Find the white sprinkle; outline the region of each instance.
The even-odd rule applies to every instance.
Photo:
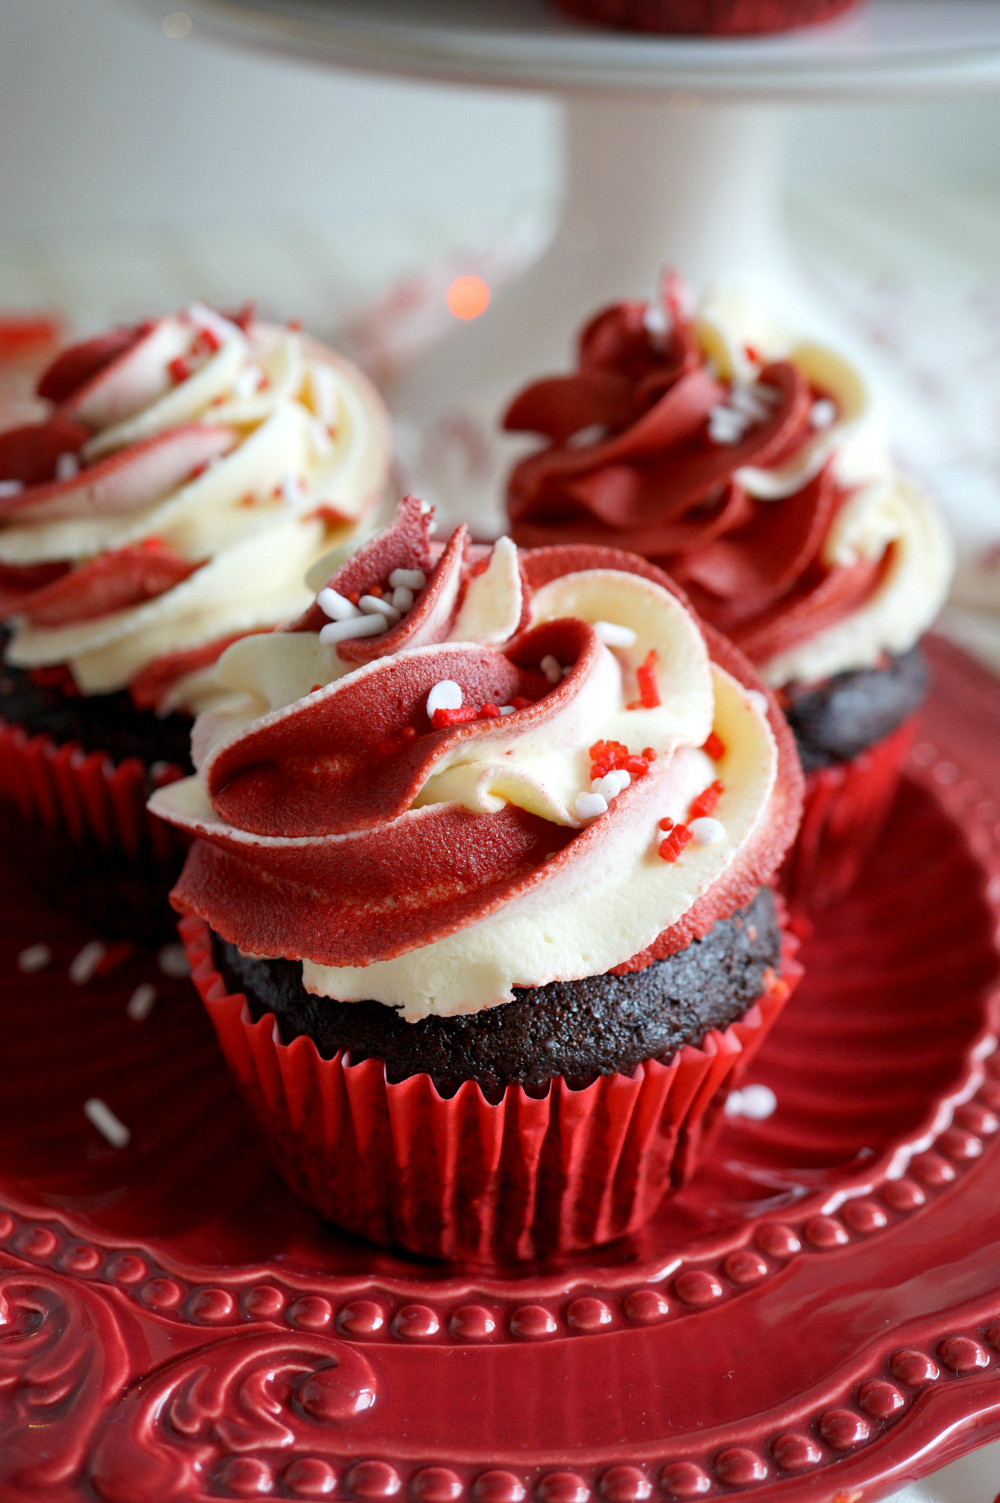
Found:
[[[729,406],[740,416],[753,422],[760,422],[769,415],[769,405],[760,395],[756,387],[740,385],[732,388],[729,397]]]
[[[175,978],[186,977],[190,975],[190,967],[182,944],[173,942],[163,946],[158,953],[157,962],[160,969],[165,975]]]
[[[345,640],[380,634],[389,628],[387,619],[382,614],[359,614],[355,618],[332,622],[322,628],[319,634],[319,640],[322,645],[331,645]]]
[[[607,812],[608,804],[605,798],[599,794],[591,792],[577,794],[575,801],[575,811],[578,817],[582,820],[592,819]]]
[[[721,822],[711,817],[700,817],[692,821],[688,826],[695,844],[701,846],[713,845],[723,840],[725,836],[725,829]]]
[[[126,1006],[127,1016],[134,1021],[143,1021],[149,1016],[158,998],[157,989],[150,982],[143,982],[138,985],[133,992]]]
[[[0,499],[8,498],[19,494],[25,489],[24,485],[21,481],[14,479],[0,481]]]
[[[420,505],[421,515],[426,515],[434,510],[433,504],[426,501],[421,501]]]
[[[281,484],[281,497],[286,504],[293,505],[303,498],[305,487],[302,477],[290,472],[284,475]]]
[[[394,608],[391,603],[381,598],[369,595],[363,595],[359,601],[359,610],[367,615],[381,614],[391,625],[397,623],[400,618],[400,612]]]
[[[459,709],[463,703],[463,691],[457,682],[450,680],[443,680],[433,685],[426,702],[426,713],[429,719],[433,718],[434,712],[439,709]]]
[[[318,418],[311,418],[309,422],[309,432],[313,447],[317,457],[322,458],[331,452],[334,444],[328,429]]]
[[[53,958],[52,953],[48,946],[43,943],[39,943],[28,947],[20,952],[17,957],[18,968],[24,973],[29,974],[43,970],[49,966]]]
[[[580,429],[573,433],[566,441],[568,447],[575,448],[583,448],[597,444],[605,440],[609,431],[606,425],[599,423],[594,423]]]
[[[415,598],[413,591],[407,585],[399,585],[394,588],[391,599],[393,606],[401,613],[405,614],[412,608]]]
[[[317,603],[328,618],[335,621],[341,621],[356,618],[360,613],[357,607],[349,600],[328,586],[321,590],[316,597]]]
[[[633,629],[620,624],[599,620],[593,623],[593,629],[599,640],[609,647],[626,648],[634,646],[637,640],[637,634]]]
[[[241,371],[234,382],[234,392],[237,398],[245,399],[251,397],[257,390],[263,375],[261,368],[256,365],[250,365]]]
[[[713,408],[709,416],[709,438],[718,445],[734,445],[742,438],[748,426],[744,419],[727,407],[719,407]]]
[[[762,1085],[751,1085],[730,1093],[725,1104],[725,1114],[732,1117],[743,1116],[755,1121],[762,1121],[772,1115],[777,1105],[776,1096],[770,1088]]]
[[[767,697],[761,690],[748,690],[747,697],[752,707],[761,714],[766,716],[769,708]]]
[[[643,324],[654,348],[662,348],[673,324],[666,308],[658,304],[651,304],[646,307],[643,316]]]
[[[562,677],[562,669],[557,659],[553,655],[549,654],[541,659],[539,666],[547,681],[554,684],[560,681]]]
[[[602,796],[610,803],[631,781],[630,774],[624,770],[613,770],[603,776],[591,781],[591,792]]]
[[[828,399],[819,399],[812,406],[810,410],[810,422],[814,429],[823,430],[832,426],[837,419],[837,408],[834,402]]]
[[[85,1101],[83,1109],[92,1126],[114,1147],[124,1149],[130,1142],[131,1132],[111,1110],[101,1098],[90,1098]]]
[[[389,584],[394,587],[403,586],[413,590],[420,590],[424,588],[427,582],[425,573],[418,569],[397,568],[393,570],[389,576]]]
[[[516,707],[510,705],[500,706],[499,708],[501,716],[507,716],[516,712]]]
[[[106,953],[106,946],[100,940],[92,940],[83,946],[70,964],[68,973],[71,981],[77,985],[85,985],[93,976],[97,967]]]
[[[66,481],[76,477],[80,468],[78,459],[75,453],[65,452],[58,455],[56,463],[56,480],[61,481]]]

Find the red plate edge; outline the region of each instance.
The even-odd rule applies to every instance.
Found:
[[[207,1265],[96,1232],[93,1214],[48,1212],[31,1186],[0,1172],[0,1268],[7,1329],[0,1328],[0,1476],[8,1499],[103,1497],[108,1503],[226,1496],[414,1498],[453,1503],[467,1490],[478,1503],[517,1503],[532,1489],[542,1503],[581,1503],[593,1490],[612,1503],[751,1492],[762,1500],[859,1502],[924,1474],[1000,1433],[1000,1353],[988,1336],[1000,1322],[1000,1155],[985,1134],[954,1126],[939,1094],[904,1136],[938,1140],[924,1151],[928,1205],[861,1235],[841,1213],[878,1202],[857,1192],[884,1179],[885,1154],[837,1181],[851,1204],[822,1189],[797,1201],[784,1218],[814,1238],[804,1253],[759,1258],[769,1272],[759,1283],[739,1284],[723,1271],[734,1247],[756,1258],[745,1224],[716,1235],[685,1237],[681,1275],[653,1248],[636,1247],[617,1267],[608,1255],[514,1281],[471,1274],[443,1278],[385,1266],[358,1276],[317,1277],[287,1267]],[[915,752],[917,775],[965,835],[988,876],[993,929],[1000,911],[1000,752],[1000,684],[945,643],[930,645],[937,681]],[[745,1387],[767,1389],[767,1369],[789,1360],[825,1304],[830,1328],[850,1324],[884,1273],[887,1293],[903,1268],[901,1289],[952,1280],[952,1295],[914,1320],[894,1319],[879,1339],[860,1330],[849,1358],[806,1352],[800,1389],[778,1405],[716,1424],[729,1366]],[[600,1440],[608,1408],[647,1408],[678,1359],[689,1364],[676,1386],[702,1405],[696,1423],[652,1435]],[[984,1010],[980,1028],[964,1045],[966,1068],[945,1093],[950,1102],[971,1095],[981,1126],[1000,1103],[1000,1087],[981,1064],[993,1018]],[[375,1290],[395,1309],[391,1332],[351,1341],[337,1300]],[[485,1347],[444,1329],[463,1297],[476,1296],[502,1327]],[[681,1317],[646,1326],[624,1314],[640,1286],[661,1288]],[[902,1347],[939,1371],[928,1386],[903,1381],[886,1363]],[[459,1422],[444,1442],[412,1396],[455,1408]],[[503,1408],[521,1413],[524,1445],[499,1442],[497,1417]],[[287,1294],[271,1315],[251,1290],[269,1278]],[[677,1297],[678,1276],[693,1273],[687,1303]],[[861,1259],[865,1278],[855,1287],[847,1270]],[[758,1165],[767,1161],[767,1127],[748,1130],[764,1140]],[[595,1444],[582,1443],[593,1407]]]

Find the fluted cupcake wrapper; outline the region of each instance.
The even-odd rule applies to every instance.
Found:
[[[820,912],[845,895],[854,884],[881,835],[895,796],[902,766],[912,744],[919,717],[914,715],[887,737],[865,750],[855,760],[807,773],[803,817],[796,840],[781,869],[780,886],[793,910],[800,912]]]
[[[273,1013],[253,1022],[242,993],[230,994],[214,963],[210,930],[203,920],[188,914],[178,926],[196,983],[232,1072],[264,1128],[275,1165],[293,1190],[329,1220],[378,1244],[398,1244],[416,1253],[444,1259],[509,1262],[583,1249],[635,1232],[653,1213],[668,1188],[685,1182],[698,1162],[726,1093],[756,1051],[800,976],[793,938],[784,937],[782,972],[748,1011],[723,1032],[711,1030],[699,1048],[685,1046],[667,1064],[648,1060],[630,1075],[603,1076],[579,1091],[557,1077],[541,1099],[509,1085],[500,1104],[488,1103],[476,1082],[466,1081],[450,1099],[441,1096],[428,1074],[389,1084],[380,1060],[350,1064],[342,1052],[324,1061],[308,1036],[282,1044]]]

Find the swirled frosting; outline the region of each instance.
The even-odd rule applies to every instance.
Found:
[[[464,527],[437,544],[418,500],[406,498],[393,525],[338,567],[309,610],[287,630],[244,640],[227,649],[216,671],[233,698],[197,720],[192,744],[198,775],[157,792],[149,807],[197,837],[172,900],[248,953],[301,960],[307,989],[340,1000],[376,999],[412,1019],[474,1011],[512,999],[512,988],[642,967],[690,942],[749,899],[772,874],[795,833],[802,780],[786,726],[739,652],[699,626],[673,583],[639,558],[608,549],[564,547],[521,553],[504,537],[491,549],[468,547]],[[387,598],[400,570],[420,587],[397,621],[379,633],[333,641],[348,604]],[[692,840],[683,822],[709,812]]]
[[[866,381],[852,363],[825,345],[802,340],[764,319],[746,298],[733,292],[713,296],[691,317],[676,279],[668,279],[662,304],[619,303],[598,314],[582,331],[576,372],[535,382],[514,399],[504,419],[507,429],[541,433],[550,443],[521,461],[509,477],[508,506],[513,539],[526,548],[570,540],[629,548],[661,566],[683,585],[700,614],[739,644],[771,685],[819,681],[837,672],[875,666],[883,653],[909,650],[943,605],[953,564],[950,542],[933,505],[897,473],[884,442],[883,425]]]
[[[310,565],[336,542],[348,537],[381,493],[388,469],[388,422],[380,399],[368,381],[346,361],[293,330],[228,318],[198,304],[178,316],[115,331],[63,351],[40,379],[39,394],[53,405],[46,421],[0,433],[0,612],[15,622],[7,660],[31,670],[65,664],[80,693],[99,694],[130,687],[140,707],[197,709],[211,691],[209,668],[228,642],[249,632],[268,630],[303,609],[311,595],[302,580]]]

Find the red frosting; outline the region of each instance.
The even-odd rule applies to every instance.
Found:
[[[709,437],[709,413],[727,400],[729,385],[714,378],[674,300],[669,334],[655,340],[645,327],[646,304],[621,302],[597,315],[581,334],[577,372],[536,382],[516,397],[505,417],[506,428],[540,433],[552,442],[520,462],[509,477],[508,502],[512,536],[524,548],[566,541],[610,545],[639,553],[663,567],[685,586],[699,612],[759,663],[806,640],[859,607],[877,585],[882,565],[828,568],[821,559],[823,540],[848,493],[836,484],[829,466],[791,495],[778,500],[757,500],[733,478],[740,467],[779,467],[813,435],[809,410],[819,393],[790,362],[775,362],[760,369],[759,383],[774,394],[764,418],[754,423],[736,444],[718,444]],[[596,424],[603,432],[594,441],[572,444],[571,438]]]
[[[326,965],[365,965],[429,944],[488,915],[535,887],[543,904],[545,881],[566,863],[585,859],[603,839],[604,823],[625,810],[642,785],[636,781],[619,796],[607,817],[578,832],[512,806],[481,815],[450,804],[409,807],[441,752],[472,741],[515,739],[531,725],[546,725],[568,710],[599,658],[593,628],[574,618],[544,624],[498,648],[446,642],[404,656],[381,659],[260,721],[214,752],[201,770],[215,811],[234,828],[203,826],[172,898],[177,909],[194,911],[247,952],[312,960]],[[790,733],[769,696],[779,755],[778,785],[758,831],[727,872],[681,921],[621,969],[639,968],[684,945],[740,906],[772,875],[793,836],[801,805],[801,777]],[[685,598],[657,568],[633,556],[600,547],[562,547],[527,553],[522,562],[530,588],[580,569],[615,569],[640,575]],[[460,683],[465,702],[486,714],[474,720],[435,731],[425,715],[427,693],[444,677]],[[762,688],[750,666],[733,647],[707,632],[711,655],[750,688]],[[386,534],[354,558],[356,580],[371,583],[366,569],[400,542]],[[553,686],[536,669],[548,653],[574,667]],[[499,719],[492,707],[515,699],[532,702]],[[649,779],[668,777],[668,759],[650,766]],[[424,567],[392,551],[393,567]],[[412,506],[400,525],[414,529]]]
[[[19,571],[8,567],[0,586],[0,612],[22,616],[34,627],[54,628],[93,619],[140,603],[163,593],[185,579],[199,566],[182,558],[156,538],[100,555],[46,583],[20,589],[14,581]],[[37,579],[37,566],[31,566],[22,572],[31,580]]]

